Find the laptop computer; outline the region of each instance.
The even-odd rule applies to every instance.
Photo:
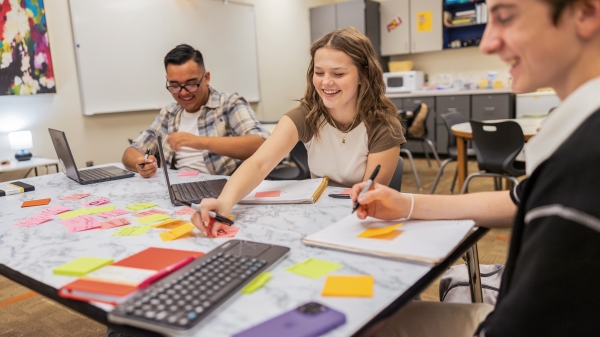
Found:
[[[71,179],[83,185],[126,178],[133,177],[135,173],[113,166],[107,166],[107,167],[78,170],[64,132],[49,128],[48,130],[60,163],[62,171]]]
[[[204,198],[217,198],[220,194],[227,182],[227,179],[219,179],[176,184],[171,185],[168,175],[167,168],[162,145],[162,137],[158,136],[157,139],[158,140],[159,156],[162,163],[163,171],[165,178],[171,201],[174,206],[179,206],[183,205],[177,201],[183,201],[197,204]]]

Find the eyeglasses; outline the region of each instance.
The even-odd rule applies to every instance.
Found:
[[[178,94],[179,93],[184,89],[190,93],[198,91],[200,84],[201,84],[206,73],[206,71],[205,71],[201,78],[199,82],[195,84],[187,84],[182,86],[177,84],[173,85],[168,85],[168,82],[166,86],[166,87],[168,91],[174,94]]]

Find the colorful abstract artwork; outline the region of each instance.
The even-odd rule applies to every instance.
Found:
[[[46,21],[43,0],[0,0],[0,95],[27,95],[45,93],[55,93],[56,89],[49,46]]]

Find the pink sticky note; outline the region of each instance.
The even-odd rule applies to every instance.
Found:
[[[187,171],[181,171],[178,173],[178,177],[196,176],[198,175],[199,171],[197,170],[191,170]]]
[[[115,209],[114,211],[96,214],[98,216],[105,218],[109,218],[123,215],[131,213],[129,211],[121,209]]]
[[[124,218],[118,218],[116,219],[115,219],[104,222],[101,223],[101,229],[108,229],[122,226],[127,225],[131,223],[128,219]]]
[[[30,228],[41,224],[48,221],[52,220],[52,215],[46,215],[36,214],[35,216],[22,220],[14,224],[17,226],[28,228]]]
[[[234,227],[225,225],[221,225],[221,226],[217,231],[217,237],[215,238],[231,238],[235,237],[235,236],[240,229],[240,227]],[[211,232],[212,224],[215,221],[211,221],[211,224],[210,224],[208,229],[209,233]]]
[[[145,211],[138,213],[132,215],[135,217],[142,217],[151,215],[156,214],[168,214],[168,212],[154,209],[150,209],[152,210]]]
[[[85,194],[74,194],[72,195],[59,198],[61,200],[76,200],[84,198],[89,196],[91,194],[87,193]]]
[[[282,192],[278,190],[276,191],[270,191],[256,192],[255,194],[255,198],[274,197],[279,197],[281,193]]]
[[[101,227],[100,221],[88,215],[82,215],[77,217],[67,220],[59,222],[63,225],[67,227],[69,233],[77,232],[91,229]]]
[[[96,199],[95,199],[82,204],[83,207],[97,206],[105,204],[110,202],[110,199],[106,197],[101,197]]]
[[[348,195],[350,194],[352,189],[349,188],[349,189],[344,190],[338,193],[339,194],[348,194]]]
[[[196,211],[189,207],[184,207],[180,209],[173,213],[175,215],[181,215],[194,214]]]
[[[55,215],[66,212],[72,210],[69,208],[61,205],[58,205],[45,209],[38,213],[37,214],[51,215]]]

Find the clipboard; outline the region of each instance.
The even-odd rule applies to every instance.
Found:
[[[293,180],[273,181],[265,180],[244,198],[238,204],[312,204],[318,201],[318,200],[328,185],[329,179],[327,176],[322,178],[301,180]]]

